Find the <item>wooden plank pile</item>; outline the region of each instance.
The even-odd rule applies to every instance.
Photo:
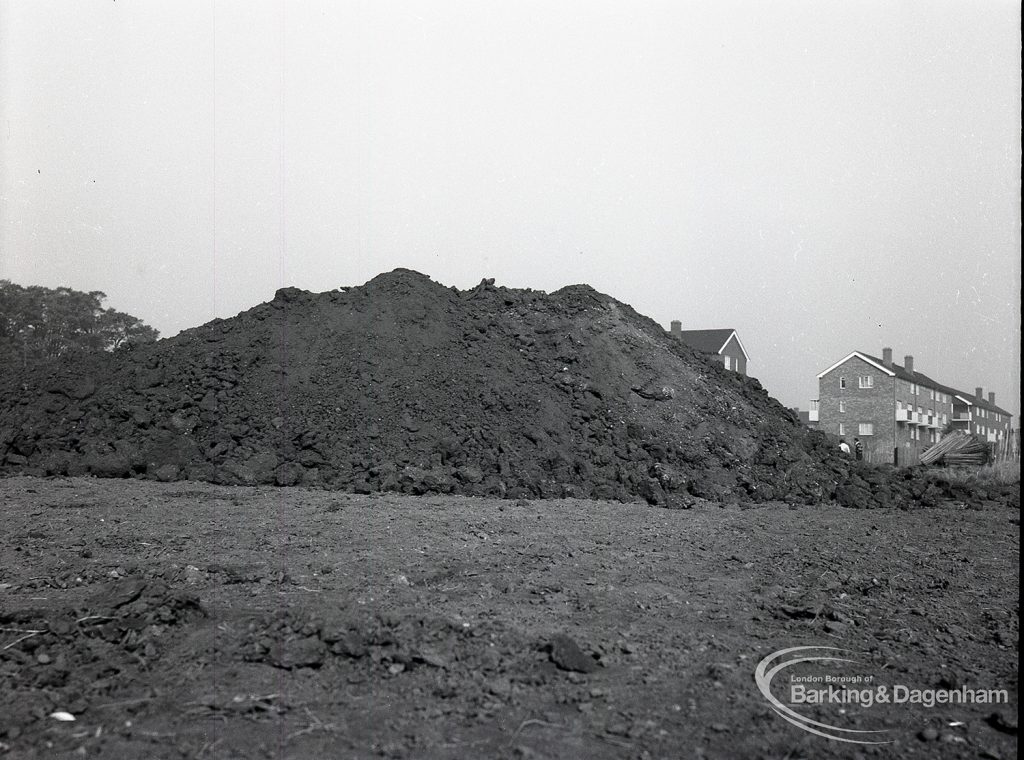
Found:
[[[942,464],[950,466],[980,466],[986,464],[990,457],[990,446],[985,442],[974,435],[958,432],[947,436],[921,454],[920,459],[920,464]]]

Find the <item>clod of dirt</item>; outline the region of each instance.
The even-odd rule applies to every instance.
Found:
[[[1016,716],[1002,712],[994,712],[985,719],[989,726],[1000,732],[1016,736],[1018,733],[1018,721]]]
[[[277,667],[288,670],[301,667],[318,668],[322,666],[327,652],[326,647],[320,639],[312,636],[289,639],[273,647],[270,651],[267,658],[268,662]]]
[[[118,580],[108,584],[90,599],[90,607],[107,610],[114,610],[137,599],[145,588],[147,584],[145,580],[127,578]]]
[[[590,673],[598,670],[600,666],[595,658],[584,653],[574,639],[565,634],[555,634],[549,642],[548,647],[551,661],[559,668],[563,670],[582,673]]]

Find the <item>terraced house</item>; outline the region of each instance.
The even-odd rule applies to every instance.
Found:
[[[989,392],[986,399],[983,395],[983,387],[977,387],[973,396],[955,390],[953,397],[953,428],[974,434],[990,443],[999,444],[1011,433],[1011,413],[997,406],[995,402],[995,392]]]
[[[906,355],[902,366],[893,362],[892,348],[883,348],[881,359],[858,350],[854,351],[819,374],[818,427],[823,431],[852,441],[856,436],[864,443],[865,459],[875,462],[891,462],[902,465],[915,464],[924,450],[941,439],[944,432],[961,428],[997,445],[1010,435],[1011,414],[995,405],[995,394],[990,393],[987,399],[982,396],[983,388],[977,388],[973,396],[936,381],[915,369],[913,356]]]

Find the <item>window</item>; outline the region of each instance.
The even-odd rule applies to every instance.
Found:
[[[839,412],[841,413],[845,413],[846,409],[846,405],[845,400],[840,400],[839,403]]]
[[[839,379],[839,385],[840,389],[845,389],[846,387],[846,378],[841,376]]]
[[[934,401],[935,397],[935,393],[933,389],[929,389],[929,399]]]
[[[868,436],[873,435],[873,423],[860,423],[858,427],[858,431],[860,436]]]
[[[839,423],[839,433],[840,437],[845,435],[845,426],[843,423]]]
[[[868,375],[866,376],[858,376],[858,382],[859,388],[865,389],[866,388],[873,388],[873,375]]]
[[[929,440],[932,444],[936,442],[936,431],[934,430],[930,430],[929,433]]]

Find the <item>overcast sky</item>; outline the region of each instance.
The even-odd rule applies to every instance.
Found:
[[[1020,412],[1020,5],[1003,0],[864,0],[632,2],[556,1],[174,2],[0,0],[0,279],[107,292],[109,305],[136,315],[166,335],[250,308],[288,284],[315,291],[360,283],[401,265],[463,289],[491,276],[501,285],[549,290],[586,282],[665,325],[679,318],[686,328],[735,327],[751,356],[750,371],[785,405],[805,407],[817,394],[816,374],[853,350],[915,355],[915,368],[963,390],[993,389],[1001,406]]]

